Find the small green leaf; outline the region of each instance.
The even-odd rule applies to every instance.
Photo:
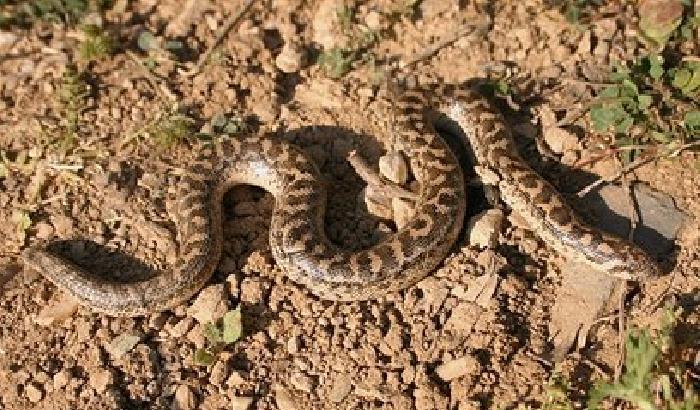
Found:
[[[668,143],[672,140],[671,138],[668,134],[661,132],[656,131],[652,131],[650,134],[651,137],[658,142],[664,144]]]
[[[677,88],[681,89],[688,84],[690,80],[692,75],[690,70],[683,68],[675,70],[673,73],[672,85]]]
[[[599,93],[599,97],[606,98],[616,98],[620,96],[620,87],[618,86],[612,86],[605,89]]]
[[[622,86],[620,90],[620,95],[623,96],[628,96],[633,97],[638,95],[639,93],[637,85],[629,79],[626,79],[622,81]]]
[[[662,77],[664,73],[663,62],[663,58],[658,55],[653,55],[649,56],[649,70],[649,74],[654,80],[658,80]]]
[[[241,311],[239,305],[237,308],[226,313],[223,318],[223,342],[228,344],[236,342],[240,337],[242,332]]]
[[[148,31],[144,31],[140,33],[140,34],[137,40],[137,44],[140,49],[144,51],[148,51],[159,48],[158,44],[158,40],[153,34]]]
[[[629,116],[627,116],[615,125],[615,132],[620,133],[627,133],[632,126],[634,122],[633,118]]]
[[[640,94],[637,98],[639,109],[644,110],[645,110],[650,106],[653,101],[653,100],[652,96],[644,94]]]
[[[685,114],[684,119],[684,124],[686,128],[690,132],[691,136],[695,138],[700,137],[700,111],[694,110],[696,111],[690,111]]]
[[[214,324],[209,322],[204,325],[204,334],[207,340],[213,344],[220,343],[222,340],[222,333],[220,329]]]
[[[596,131],[601,132],[607,131],[614,121],[614,117],[609,109],[601,105],[591,108],[590,112],[591,120]]]
[[[203,366],[208,366],[212,365],[215,361],[215,356],[210,352],[204,348],[200,348],[195,351],[193,360],[195,364]]]

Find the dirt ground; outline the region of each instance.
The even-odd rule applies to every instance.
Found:
[[[418,83],[461,83],[506,68],[514,74],[516,90],[508,119],[531,165],[565,193],[575,193],[596,175],[609,176],[619,168],[611,158],[577,166],[577,160],[590,157],[601,142],[585,132],[586,118],[547,142],[555,155],[541,155],[537,148],[547,114],[559,119],[580,108],[594,95],[587,82],[603,81],[615,61],[627,61],[645,53],[634,34],[634,9],[617,2],[605,3],[587,25],[569,23],[556,5],[534,0],[503,2],[421,1],[413,14],[401,14],[396,1],[360,2],[354,6],[353,26],[366,26],[381,34],[371,50],[377,61],[355,61],[355,68],[340,79],[330,79],[314,61],[320,50],[346,41],[337,15],[341,2],[288,0],[256,2],[195,75],[186,74],[229,15],[239,11],[238,1],[187,2],[146,0],[119,3],[101,21],[119,38],[116,54],[89,64],[87,107],[79,113],[78,142],[66,151],[56,141],[64,112],[56,100],[68,62],[75,61],[79,32],[63,24],[40,22],[27,29],[11,29],[0,44],[0,150],[12,163],[0,184],[0,409],[81,409],[464,409],[541,407],[552,394],[550,379],[555,373],[570,381],[568,396],[579,407],[593,381],[612,379],[621,353],[615,298],[609,310],[599,312],[584,344],[570,349],[552,329],[552,318],[561,307],[563,263],[536,236],[506,217],[494,247],[480,251],[464,234],[443,264],[429,277],[405,291],[374,301],[341,304],[323,301],[286,279],[273,260],[267,238],[273,198],[259,188],[236,187],[225,198],[224,255],[206,292],[229,308],[241,305],[244,335],[218,355],[212,367],[194,364],[193,353],[205,344],[204,325],[193,318],[193,301],[177,309],[140,318],[112,318],[80,308],[63,320],[46,320],[46,307],[67,303],[52,284],[22,266],[18,253],[30,244],[59,239],[86,239],[69,245],[68,254],[97,272],[113,273],[110,255],[95,257],[93,243],[131,255],[157,269],[176,258],[176,241],[168,213],[170,181],[203,145],[192,138],[166,149],[138,132],[176,102],[188,112],[202,132],[209,132],[211,117],[241,117],[251,132],[267,132],[296,142],[310,152],[327,178],[331,189],[325,226],[332,240],[353,250],[375,243],[387,226],[371,216],[358,198],[364,184],[345,159],[353,148],[374,165],[391,138],[392,101],[382,79],[388,76]],[[680,360],[700,374],[698,295],[700,287],[700,176],[697,153],[685,152],[675,159],[654,161],[630,176],[671,197],[687,216],[672,249],[659,256],[667,274],[632,288],[625,299],[626,325],[655,326],[668,300],[687,308],[682,318]],[[156,77],[150,78],[126,50],[145,60],[135,41],[142,30],[185,42],[180,64],[162,56],[154,56]],[[471,189],[469,218],[486,208],[481,189]],[[463,33],[454,42],[413,63],[425,51],[471,26],[486,27]],[[113,351],[115,340],[132,335],[137,342],[118,355]],[[596,218],[576,194],[565,195],[594,224]],[[563,322],[576,322],[586,299]]]

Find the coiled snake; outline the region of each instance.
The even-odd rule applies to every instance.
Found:
[[[658,273],[657,265],[641,250],[630,242],[589,227],[578,218],[557,191],[530,168],[517,153],[512,137],[501,116],[479,95],[473,91],[445,86],[437,96],[418,91],[404,92],[399,103],[400,114],[397,119],[398,139],[420,186],[413,219],[400,230],[368,249],[352,252],[339,248],[327,239],[323,227],[326,193],[316,166],[302,150],[286,142],[261,136],[243,136],[226,143],[217,154],[206,153],[179,182],[174,220],[180,244],[178,264],[141,282],[116,283],[103,280],[41,247],[29,247],[23,254],[24,263],[40,272],[52,282],[94,310],[112,315],[133,316],[171,308],[191,298],[210,278],[217,265],[222,249],[222,196],[235,184],[257,185],[271,192],[275,199],[270,231],[270,243],[274,258],[291,280],[305,286],[320,298],[342,301],[370,299],[408,287],[426,276],[442,261],[455,241],[463,224],[466,202],[462,171],[455,156],[424,115],[426,108],[439,109],[462,128],[480,168],[488,171],[504,202],[522,217],[542,240],[566,257],[580,260],[594,268],[621,279],[638,280]]]

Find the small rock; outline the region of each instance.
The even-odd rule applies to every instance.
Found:
[[[366,186],[360,193],[361,198],[363,199],[368,212],[372,215],[389,220],[393,219],[393,211],[391,205],[387,202],[385,197],[377,193],[372,186]]]
[[[293,73],[299,71],[304,64],[305,54],[302,48],[292,43],[286,43],[283,47],[279,55],[276,57],[275,62],[276,66],[284,73]]]
[[[90,373],[89,380],[90,385],[96,392],[100,393],[104,393],[107,389],[108,386],[114,383],[114,376],[113,372],[108,369],[98,369]]]
[[[497,245],[498,236],[501,230],[504,218],[503,211],[496,209],[489,209],[471,218],[467,228],[470,244],[482,248],[491,248]]]
[[[194,319],[190,317],[185,317],[177,322],[175,325],[173,325],[169,332],[170,335],[175,338],[179,338],[185,335],[191,329],[194,324]]]
[[[398,229],[401,229],[409,223],[412,218],[414,214],[414,204],[410,201],[402,198],[394,197],[391,201],[393,214],[393,218],[395,222]]]
[[[275,400],[277,407],[281,410],[295,410],[298,408],[291,394],[281,385],[277,385],[275,388]]]
[[[405,184],[408,179],[408,166],[405,159],[401,153],[393,151],[379,158],[379,170],[382,176],[395,183],[401,185]]]
[[[335,380],[331,389],[329,396],[329,400],[334,403],[338,403],[342,402],[347,395],[351,392],[352,388],[352,382],[349,376],[345,374],[338,376]]]
[[[310,393],[313,388],[314,384],[312,378],[305,374],[300,372],[295,372],[290,379],[291,384],[297,389],[305,392]]]
[[[578,138],[572,133],[562,128],[553,126],[543,128],[543,136],[545,141],[551,150],[557,154],[561,154],[567,151],[578,149]]]
[[[233,396],[230,401],[230,410],[245,410],[249,409],[253,401],[253,397],[243,396]]]
[[[365,23],[370,30],[379,31],[382,27],[381,21],[382,17],[380,13],[374,10],[373,10],[366,14],[368,15],[365,18]]]
[[[141,339],[140,335],[128,334],[124,334],[118,336],[111,341],[105,348],[105,349],[110,355],[113,359],[118,359],[126,353],[134,348],[138,344]]]
[[[194,393],[190,387],[186,385],[180,385],[176,388],[173,401],[172,408],[175,410],[191,410],[197,408],[197,402],[196,397]]]
[[[206,340],[203,329],[203,325],[197,324],[186,334],[187,340],[194,344],[198,348],[202,348],[205,346]]]
[[[245,380],[240,373],[240,372],[236,371],[232,371],[229,377],[228,376],[227,384],[232,387],[240,386],[244,384]]]
[[[443,381],[450,381],[469,373],[475,374],[475,373],[479,372],[480,366],[479,362],[474,358],[470,356],[465,356],[446,362],[436,368],[436,373]]]
[[[41,221],[35,225],[37,239],[48,240],[53,236],[54,230],[53,226],[46,222]]]
[[[39,326],[48,326],[54,323],[62,321],[72,316],[76,311],[78,307],[78,301],[69,295],[64,293],[58,301],[48,306],[45,306],[37,315],[34,320]]]
[[[197,320],[200,324],[204,324],[215,321],[223,316],[230,308],[228,300],[225,293],[225,289],[223,284],[209,285],[201,291],[192,305],[187,310],[187,314]]]
[[[219,359],[212,368],[209,380],[212,385],[218,386],[223,384],[228,375],[228,367],[225,361]]]
[[[17,41],[19,37],[15,34],[9,31],[0,31],[0,49],[9,49]]]
[[[25,392],[29,401],[33,403],[36,403],[42,400],[44,393],[40,386],[34,383],[30,383],[25,386]]]
[[[67,369],[63,369],[57,373],[53,377],[54,389],[58,390],[69,384],[72,378],[71,373]]]

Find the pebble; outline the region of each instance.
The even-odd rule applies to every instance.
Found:
[[[305,392],[310,393],[314,386],[313,379],[307,375],[303,373],[299,372],[295,372],[290,379],[291,384],[297,389]]]
[[[202,324],[213,322],[222,317],[230,308],[225,292],[224,284],[216,284],[208,286],[201,291],[191,306],[187,310],[187,314]]]
[[[89,378],[89,384],[96,392],[100,393],[104,393],[107,389],[108,386],[114,383],[114,376],[113,372],[108,369],[98,369],[90,373]]]
[[[545,141],[551,150],[560,155],[566,151],[576,150],[578,147],[578,138],[572,133],[562,128],[553,126],[543,128],[543,136]]]
[[[285,73],[294,73],[299,71],[304,66],[305,54],[302,48],[295,44],[291,43],[286,43],[276,58],[275,63],[278,69]]]
[[[500,233],[504,218],[503,211],[496,209],[490,209],[476,215],[470,219],[467,228],[469,239],[469,243],[480,248],[488,248],[495,247]]]
[[[194,393],[190,387],[186,385],[180,385],[176,388],[172,408],[175,410],[191,410],[197,408],[197,400]]]
[[[414,214],[414,205],[411,201],[404,199],[395,197],[391,199],[392,210],[393,212],[393,218],[395,222],[398,229],[401,229],[409,223],[412,218]]]
[[[222,385],[228,376],[228,367],[226,362],[222,360],[218,360],[214,365],[211,371],[210,375],[209,380],[212,385]]]
[[[60,322],[72,316],[76,311],[78,307],[78,303],[74,298],[67,294],[63,294],[58,301],[48,306],[43,307],[34,320],[35,323],[41,326],[48,326],[55,323]]]
[[[338,376],[335,380],[331,389],[329,396],[329,400],[334,403],[340,403],[351,392],[352,388],[352,381],[348,375],[343,374]]]
[[[446,362],[437,367],[436,372],[441,379],[445,381],[450,381],[469,373],[475,374],[480,370],[480,364],[476,359],[470,356],[465,356],[452,360]]]
[[[230,401],[230,410],[245,410],[249,409],[253,401],[253,397],[245,396],[233,396]]]
[[[287,389],[280,385],[275,386],[275,400],[277,407],[281,410],[295,410],[298,408],[292,396]]]
[[[15,34],[11,32],[7,31],[0,31],[0,49],[5,48],[9,49],[18,39],[19,37]]]
[[[194,324],[194,319],[190,317],[185,317],[177,322],[169,331],[170,336],[175,338],[179,338],[185,335],[191,329]]]
[[[382,176],[395,183],[396,184],[402,185],[406,183],[408,179],[408,166],[405,159],[401,153],[393,151],[379,158],[379,170]]]
[[[383,196],[376,193],[372,186],[367,186],[359,194],[364,202],[368,212],[372,215],[388,220],[393,219],[393,211],[391,206],[383,201],[385,199]]]
[[[44,393],[40,386],[34,383],[30,383],[25,386],[25,392],[30,402],[35,403],[39,402],[43,397]]]
[[[65,386],[70,382],[72,377],[70,372],[66,369],[63,369],[57,373],[53,376],[53,379],[54,389],[60,389]]]
[[[105,349],[110,355],[113,359],[118,359],[126,353],[134,348],[138,344],[141,339],[140,335],[130,334],[122,334],[113,339],[105,348]]]

